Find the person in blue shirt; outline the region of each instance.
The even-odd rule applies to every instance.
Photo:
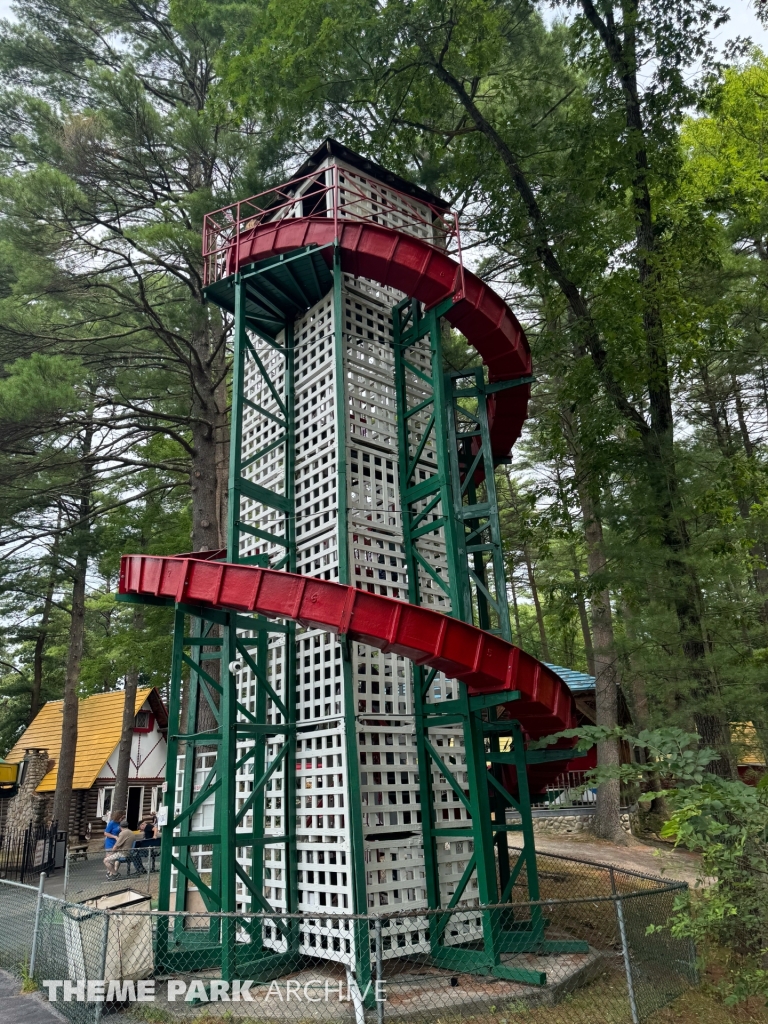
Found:
[[[120,832],[120,826],[121,814],[118,812],[113,812],[108,823],[104,833],[105,837],[105,841],[104,846],[105,850],[110,850],[114,847],[117,837]]]

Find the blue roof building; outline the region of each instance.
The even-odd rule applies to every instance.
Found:
[[[585,673],[553,664],[544,663],[550,669],[558,675],[568,686],[572,693],[577,694],[595,690],[596,678]]]

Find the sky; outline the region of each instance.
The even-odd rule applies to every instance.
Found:
[[[737,36],[751,36],[754,42],[768,50],[768,31],[759,24],[754,14],[754,6],[752,0],[735,0],[731,3],[723,4],[730,9],[731,19],[729,23],[719,31],[716,40],[720,47],[727,41]],[[11,16],[11,0],[0,0],[0,17],[6,17]]]
[[[768,31],[760,25],[755,16],[753,3],[746,0],[736,0],[736,2],[724,5],[730,9],[730,21],[723,27],[719,31],[716,38],[717,43],[721,46],[726,40],[741,36],[751,36],[754,42],[764,49],[768,49]],[[1,4],[6,0],[0,0]]]

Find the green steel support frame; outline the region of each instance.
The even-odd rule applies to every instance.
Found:
[[[223,979],[246,975],[258,981],[280,976],[297,959],[299,939],[297,921],[284,919],[264,896],[264,888],[277,866],[284,871],[287,913],[294,913],[298,906],[294,807],[296,748],[295,703],[295,623],[271,624],[264,618],[177,606],[170,691],[167,776],[168,835],[178,832],[172,843],[162,843],[159,894],[159,910],[188,910],[190,886],[198,892],[206,911],[236,913],[239,882],[247,912],[274,913],[273,922],[282,950],[263,946],[263,919],[251,923],[247,917],[213,919],[208,930],[176,929],[170,934],[167,918],[158,932],[157,956],[166,971],[220,967]],[[235,323],[229,480],[228,561],[268,565],[268,555],[241,555],[241,537],[252,536],[279,551],[270,567],[296,571],[294,495],[294,353],[293,320],[285,321],[283,345],[265,335],[259,337],[279,353],[282,360],[282,384],[270,376],[248,332],[259,333],[248,312],[249,278],[258,276],[258,271],[234,277]],[[281,413],[278,419],[282,433],[269,446],[242,460],[243,416],[246,407],[266,413],[244,396],[247,362],[255,364]],[[278,444],[284,447],[284,484],[282,493],[274,493],[248,480],[243,471]],[[269,637],[282,633],[286,647],[284,686],[280,695],[267,677]],[[242,502],[245,497],[277,510],[279,518],[272,531],[258,529],[242,519]],[[238,699],[237,670],[246,666],[255,678],[256,692],[253,711]],[[265,836],[265,806],[268,798],[281,802],[283,836]],[[196,733],[197,707],[202,699],[216,724],[215,731]],[[237,793],[238,772],[250,764],[253,785],[246,797]],[[213,825],[204,830],[196,827],[194,818],[213,800]],[[279,724],[268,723],[269,702],[280,714]],[[247,850],[251,867],[247,870],[237,853]],[[277,768],[282,768],[282,791],[275,789]],[[265,846],[272,849],[273,863],[265,865]],[[268,740],[276,747],[273,758],[267,759]],[[173,872],[177,875],[175,893],[170,892]],[[186,619],[191,622],[191,636],[185,635]],[[209,670],[218,661],[219,672]]]
[[[463,534],[466,556],[465,571],[470,592],[473,621],[482,628],[512,642],[495,480],[495,466],[490,440],[487,396],[483,366],[445,374],[446,397],[449,407],[449,445],[454,512]],[[495,834],[500,888],[505,891],[511,878],[507,832],[499,829]],[[498,789],[491,786],[492,817],[497,824],[506,822],[506,805]],[[494,732],[489,737],[490,752],[500,751],[500,735]],[[495,765],[490,768],[496,781],[501,781],[501,766]],[[458,388],[459,383],[472,382],[470,387]]]
[[[512,642],[495,480],[495,467],[490,439],[487,398],[482,366],[445,375],[446,396],[449,406],[449,445],[454,502],[453,510],[462,530],[466,559],[464,570],[470,590],[473,618],[479,627]],[[474,387],[457,388],[460,381],[471,378]]]
[[[399,476],[405,555],[409,579],[409,601],[423,603],[421,581],[427,574],[449,597],[452,615],[511,639],[492,455],[488,425],[487,396],[481,368],[457,375],[443,374],[440,317],[450,309],[450,299],[425,313],[413,300],[405,300],[393,308],[393,338],[399,450]],[[540,899],[531,810],[526,771],[527,758],[522,733],[516,720],[496,718],[496,706],[514,701],[515,693],[471,698],[461,682],[457,699],[429,703],[427,698],[436,673],[414,666],[414,715],[420,774],[422,826],[428,907],[441,910],[437,847],[440,840],[466,838],[473,843],[473,855],[445,910],[430,919],[431,952],[436,963],[455,970],[488,971],[501,978],[532,984],[544,984],[544,973],[502,963],[503,953],[566,951],[563,944],[544,939],[545,921],[536,907],[528,920],[515,921],[511,910],[482,912],[483,950],[449,946],[442,941],[451,910],[459,904],[474,873],[480,904],[507,903],[524,867],[529,900]],[[430,741],[429,730],[457,724],[463,726],[468,786],[465,792]],[[433,767],[444,777],[470,815],[471,826],[444,828],[437,824],[432,783]],[[448,560],[448,581],[441,579],[419,549],[419,538],[442,531]],[[520,781],[516,799],[501,785],[498,768],[504,763],[515,763]],[[429,338],[430,370],[416,364],[409,351],[420,339]],[[523,847],[511,865],[506,837],[509,831],[523,832]],[[431,441],[437,465],[428,465],[422,457]],[[519,812],[520,823],[506,824],[507,806]],[[457,388],[460,377],[472,377],[473,388]],[[585,951],[585,943],[566,943],[569,951]],[[481,480],[482,496],[478,497],[477,480]],[[501,738],[509,749],[500,751]]]

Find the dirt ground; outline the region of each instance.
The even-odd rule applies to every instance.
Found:
[[[630,837],[627,847],[618,846],[609,842],[593,838],[568,837],[560,839],[536,837],[536,846],[540,852],[575,857],[686,882],[693,887],[702,882],[702,870],[698,855],[663,844],[653,844]],[[652,1024],[768,1024],[768,1010],[763,999],[752,997],[734,1007],[725,1006],[705,977],[702,987],[690,991],[670,1005],[652,1015]],[[509,845],[522,842],[518,835],[511,834],[508,838]],[[596,1024],[600,1018],[596,1015],[592,1018]]]
[[[695,854],[682,850],[676,850],[666,845],[652,845],[629,836],[627,846],[619,846],[597,838],[583,839],[578,837],[552,838],[536,836],[536,848],[542,853],[548,853],[594,861],[603,864],[686,882],[693,887],[697,884],[701,876],[700,858]],[[509,845],[522,846],[522,835],[511,833],[508,838]]]
[[[653,1024],[766,1024],[768,1020],[768,1012],[760,999],[754,997],[735,1007],[726,1007],[714,996],[704,991],[692,991],[652,1017]]]

